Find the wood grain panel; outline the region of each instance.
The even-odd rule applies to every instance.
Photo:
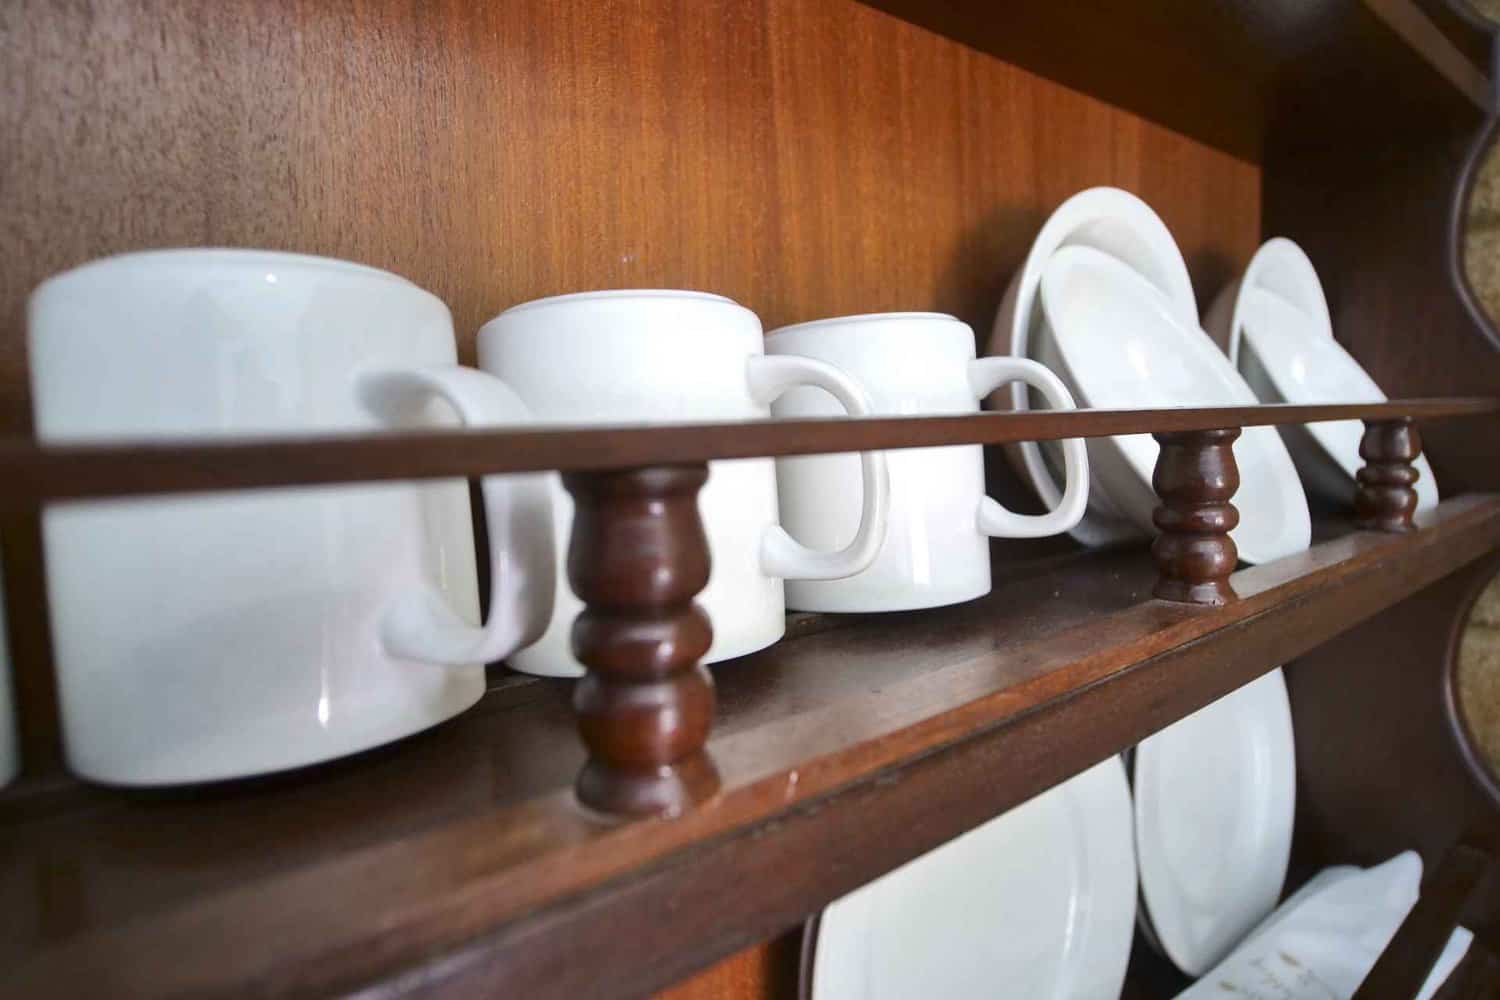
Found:
[[[798,963],[801,951],[801,929],[797,928],[762,945],[742,951],[671,988],[658,994],[658,1000],[795,1000],[798,994]]]
[[[0,127],[9,140],[0,154],[0,298],[4,312],[1,427],[21,427],[25,412],[21,303],[41,277],[102,254],[163,245],[250,245],[344,256],[401,272],[450,302],[466,357],[477,325],[504,307],[534,296],[592,287],[670,285],[716,289],[756,308],[769,325],[850,310],[937,307],[984,324],[1043,215],[1070,192],[1095,183],[1120,183],[1154,202],[1193,258],[1244,261],[1258,237],[1258,170],[1244,163],[874,10],[843,0],[749,0],[531,3],[171,2],[69,3],[23,0],[0,11]]]
[[[830,314],[887,309],[945,309],[984,329],[1044,215],[1067,195],[1092,184],[1121,184],[1150,200],[1180,240],[1206,295],[1253,253],[1259,234],[1259,168],[851,0],[423,0],[14,0],[0,7],[0,431],[28,427],[23,301],[44,276],[104,254],[171,245],[251,246],[334,255],[391,269],[434,291],[452,307],[462,357],[472,361],[476,327],[505,307],[536,296],[599,287],[679,286],[718,290],[758,310],[768,327]],[[39,545],[30,526],[5,522],[26,754],[33,772],[55,766],[57,746],[40,595]],[[999,470],[1001,496],[1018,490]]]

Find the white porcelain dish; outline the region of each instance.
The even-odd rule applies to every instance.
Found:
[[[1143,741],[1135,750],[1133,780],[1135,831],[1144,923],[1155,933],[1147,936],[1183,971],[1198,977],[1207,972],[1273,911],[1281,891],[1290,852],[1295,802],[1295,756],[1291,716],[1284,678],[1278,668]]]
[[[1351,403],[1387,401],[1386,395],[1357,362],[1334,338],[1323,289],[1305,253],[1288,239],[1273,239],[1260,248],[1242,280],[1221,293],[1210,314],[1212,323],[1229,339],[1232,359],[1258,398],[1265,403]],[[1314,492],[1345,507],[1352,503],[1357,469],[1364,463],[1358,452],[1363,426],[1358,420],[1284,426],[1280,430],[1305,484]],[[1420,474],[1416,485],[1419,511],[1435,509],[1440,497],[1432,470],[1424,455],[1414,462]]]
[[[1041,295],[1053,336],[1043,343],[1040,361],[1062,377],[1082,407],[1110,409],[1256,405],[1255,395],[1213,342],[1198,327],[1180,324],[1164,293],[1111,255],[1086,247],[1066,247],[1054,254],[1044,273]],[[1244,561],[1261,564],[1305,550],[1310,542],[1310,517],[1303,488],[1288,453],[1274,427],[1247,427],[1233,446],[1241,483],[1232,500],[1242,518],[1231,534]],[[1153,531],[1152,514],[1159,502],[1150,483],[1159,448],[1148,434],[1089,439],[1089,455],[1093,477],[1142,531]]]
[[[817,925],[809,992],[814,1000],[908,1000],[913,997],[986,1000],[1000,995],[1035,1000],[1114,1000],[1122,988],[1131,945],[1137,894],[1129,791],[1122,764],[1114,757],[829,905]]]
[[[1118,188],[1100,187],[1079,192],[1060,205],[1040,230],[1021,269],[1013,277],[992,327],[987,353],[1040,360],[1039,345],[1052,336],[1038,298],[1042,274],[1051,255],[1065,246],[1086,246],[1107,253],[1131,267],[1166,296],[1172,313],[1185,325],[1197,325],[1197,308],[1185,260],[1164,223],[1142,199]],[[1084,545],[1098,546],[1141,537],[1142,531],[1127,518],[1096,476],[1091,484],[1088,513],[1069,533]],[[1062,495],[1058,472],[1062,463],[1034,442],[1025,442],[1006,449],[1012,464],[1051,509],[1056,507]],[[1015,385],[991,395],[986,404],[993,409],[1027,410],[1032,406],[1025,386]]]
[[[1223,290],[1210,308],[1204,320],[1204,328],[1216,341],[1227,345],[1226,351],[1231,361],[1237,363],[1242,339],[1241,324],[1234,321],[1243,297],[1255,290],[1269,291],[1297,307],[1308,317],[1311,333],[1333,340],[1331,314],[1321,282],[1309,258],[1298,244],[1282,236],[1267,241],[1257,251],[1240,279]]]

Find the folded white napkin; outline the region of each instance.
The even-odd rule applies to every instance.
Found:
[[[1180,995],[1180,1000],[1217,1000],[1230,995],[1239,1000],[1349,1000],[1418,899],[1422,870],[1421,856],[1409,851],[1371,869],[1341,866],[1323,870],[1267,918],[1225,960]],[[1428,1000],[1452,972],[1469,947],[1473,934],[1461,927],[1454,931],[1417,998]]]

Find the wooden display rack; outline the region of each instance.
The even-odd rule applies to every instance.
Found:
[[[1484,891],[1500,852],[1500,807],[1460,753],[1445,705],[1452,637],[1500,547],[1500,360],[1453,282],[1449,200],[1488,95],[1481,40],[1441,8],[1391,0],[1290,5],[877,3],[825,0],[602,3],[295,4],[144,2],[96,9],[29,0],[0,16],[0,118],[18,140],[0,161],[1,467],[8,600],[27,773],[0,797],[0,995],[442,993],[529,997],[645,994],[681,982],[684,996],[781,997],[796,988],[784,936],[833,899],[1104,759],[1267,671],[1285,664],[1298,741],[1298,834],[1289,889],[1326,863],[1372,863],[1411,846],[1429,863],[1427,890],[1359,996],[1409,996],[1457,920],[1476,930],[1476,946],[1444,995],[1487,996],[1500,976],[1500,892]],[[1340,339],[1394,398],[1386,404],[1042,413],[613,429],[448,432],[276,441],[41,447],[28,434],[22,305],[46,274],[108,252],[165,244],[257,245],[354,258],[405,273],[451,303],[467,360],[478,322],[516,300],[592,286],[712,287],[778,322],[887,308],[943,308],[986,331],[1004,283],[1048,209],[1076,189],[1103,182],[1134,188],[1159,210],[1182,244],[1201,295],[1234,278],[1264,235],[1296,238],[1324,275]],[[36,518],[44,504],[89,498],[560,469],[578,507],[568,570],[583,602],[612,609],[577,647],[591,674],[578,685],[493,670],[481,704],[434,731],[321,768],[207,788],[134,794],[76,784],[61,767]],[[1084,551],[1065,541],[994,543],[994,593],[959,607],[889,615],[793,616],[783,643],[706,671],[683,641],[707,567],[695,496],[711,459],[1121,435],[1156,434],[1162,535],[1153,546]],[[1366,421],[1356,508],[1321,513],[1307,553],[1238,572],[1225,526],[1238,428],[1334,419]],[[650,678],[624,669],[614,653],[632,614],[672,625]],[[1428,454],[1447,499],[1416,519],[1411,462]],[[1176,985],[1138,955],[1126,993],[1158,996]],[[997,495],[1024,493],[995,453],[986,464]],[[649,686],[655,711],[620,710]]]

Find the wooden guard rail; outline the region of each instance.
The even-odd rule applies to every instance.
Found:
[[[1232,446],[1242,427],[1355,419],[1365,422],[1355,506],[1359,527],[1388,532],[1412,531],[1420,438],[1414,421],[1496,413],[1500,398],[1454,398],[1348,405],[1299,405],[1118,411],[1084,410],[954,416],[539,430],[464,430],[229,442],[147,442],[41,446],[29,441],[0,442],[5,507],[27,509],[52,501],[280,486],[559,470],[578,507],[568,558],[569,579],[587,606],[574,633],[575,652],[590,672],[574,691],[580,729],[591,756],[576,785],[580,800],[593,808],[622,815],[676,813],[715,791],[718,779],[705,751],[715,705],[712,682],[698,660],[708,647],[709,625],[692,600],[707,582],[709,553],[695,500],[709,460],[1152,433],[1162,447],[1152,482],[1162,502],[1153,519],[1162,533],[1153,545],[1159,599],[1219,606],[1237,599],[1228,581],[1237,556],[1229,531],[1239,522],[1232,500],[1240,481]],[[632,637],[628,656],[620,651],[625,636]]]

